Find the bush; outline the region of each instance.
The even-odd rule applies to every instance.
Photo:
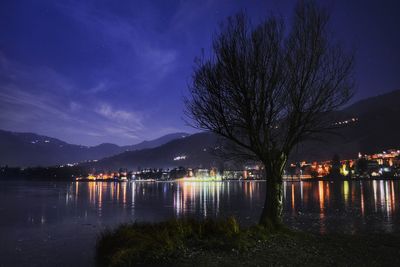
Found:
[[[103,266],[133,266],[145,264],[167,263],[190,252],[206,250],[224,250],[228,251],[237,250],[245,250],[261,237],[266,238],[267,236],[265,229],[258,227],[250,229],[241,229],[235,218],[231,217],[224,220],[215,220],[207,219],[203,221],[198,221],[191,219],[170,220],[170,221],[158,223],[135,223],[122,225],[114,230],[109,230],[102,233],[97,242],[96,257],[98,265]],[[257,238],[253,237],[257,234]]]
[[[114,230],[105,231],[99,238],[97,245],[97,264],[103,266],[135,266],[139,265],[198,266],[295,266],[299,265],[314,266],[400,266],[400,238],[399,234],[386,235],[382,234],[354,235],[336,234],[320,235],[281,228],[277,229],[259,226],[242,229],[234,218],[229,218],[225,220],[206,220],[202,221],[188,220],[175,220],[159,223],[136,223],[122,225]]]

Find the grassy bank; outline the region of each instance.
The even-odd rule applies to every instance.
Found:
[[[400,266],[400,237],[396,235],[317,235],[308,233],[291,231],[286,229],[271,231],[261,227],[255,227],[242,229],[232,217],[226,220],[216,221],[207,220],[200,222],[193,220],[175,220],[154,224],[139,223],[123,225],[114,230],[104,232],[99,239],[96,248],[96,259],[99,266],[135,266],[139,265],[160,266],[254,266],[277,265],[284,266],[297,265],[376,266]]]

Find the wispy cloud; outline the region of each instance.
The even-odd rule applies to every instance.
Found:
[[[53,70],[46,69],[32,70],[7,59],[2,55],[0,59],[0,124],[2,128],[18,131],[34,131],[63,139],[73,143],[95,144],[106,141],[126,140],[122,143],[134,143],[140,140],[145,128],[142,122],[142,117],[138,111],[117,109],[106,103],[97,104],[92,101],[90,97],[84,98],[77,97],[76,93],[80,90],[66,81],[69,80]],[[52,72],[51,79],[46,80],[41,77]],[[98,90],[103,86],[100,82]],[[57,91],[53,88],[62,88]],[[70,95],[71,90],[75,93]],[[32,71],[34,75],[29,75]]]
[[[185,87],[193,58],[186,53],[184,26],[188,23],[192,25],[199,18],[192,10],[194,5],[179,1],[172,3],[164,10],[160,5],[145,1],[124,4],[129,10],[121,10],[121,6],[108,3],[95,3],[91,1],[48,1],[30,6],[23,6],[29,16],[42,23],[44,27],[30,26],[27,19],[21,21],[27,32],[31,31],[38,39],[30,40],[23,31],[9,34],[20,36],[22,41],[14,48],[10,49],[14,43],[9,42],[6,56],[0,52],[0,127],[17,131],[32,131],[60,138],[72,143],[96,144],[102,142],[116,142],[122,144],[131,144],[141,140],[155,138],[165,133],[177,131],[181,125],[181,90]],[[42,19],[36,10],[43,7],[55,11]],[[65,32],[58,34],[60,24],[64,27]],[[47,39],[44,46],[41,42],[42,38]],[[189,36],[194,36],[198,33],[194,32]]]
[[[98,93],[107,91],[109,89],[109,85],[106,82],[102,81],[100,82],[99,82],[93,87],[92,87],[85,91],[84,92],[88,94],[96,94]]]
[[[69,107],[70,111],[74,113],[77,112],[81,111],[82,109],[82,105],[74,101],[71,101],[69,105]]]
[[[141,116],[137,113],[135,112],[131,112],[123,110],[120,110],[112,108],[110,104],[101,103],[97,109],[94,111],[101,115],[110,120],[120,123],[128,123],[132,125],[135,125],[136,129],[141,129],[143,128]]]
[[[62,11],[85,27],[95,32],[99,35],[99,39],[104,40],[113,48],[111,51],[113,60],[125,66],[125,70],[131,70],[131,85],[138,90],[152,90],[157,89],[160,84],[167,75],[176,69],[178,62],[178,57],[179,51],[174,48],[166,46],[163,40],[167,38],[167,33],[163,33],[153,28],[151,22],[138,19],[134,20],[122,19],[110,12],[102,11],[93,12],[93,8],[92,4],[87,2],[73,3],[58,3]],[[101,83],[89,90],[89,92],[95,92],[102,91],[105,87]],[[121,53],[120,49],[125,52]],[[140,16],[140,12],[136,15]]]

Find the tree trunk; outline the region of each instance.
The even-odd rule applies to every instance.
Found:
[[[262,213],[259,224],[267,227],[278,228],[282,225],[283,197],[283,191],[282,176],[283,168],[282,164],[278,164],[278,166],[274,166],[269,163],[269,168],[267,167],[265,168],[266,182],[266,195],[264,207]]]

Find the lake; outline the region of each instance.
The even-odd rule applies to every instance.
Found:
[[[0,266],[89,266],[94,264],[94,253],[96,238],[104,229],[123,223],[134,221],[159,221],[175,217],[187,216],[201,218],[207,217],[236,216],[243,225],[250,225],[257,222],[264,202],[265,192],[265,181],[186,182],[54,182],[32,181],[0,181]],[[293,228],[322,233],[343,232],[347,233],[374,232],[400,233],[400,204],[399,200],[400,182],[391,180],[375,181],[295,182],[285,182],[284,191],[284,222]]]

